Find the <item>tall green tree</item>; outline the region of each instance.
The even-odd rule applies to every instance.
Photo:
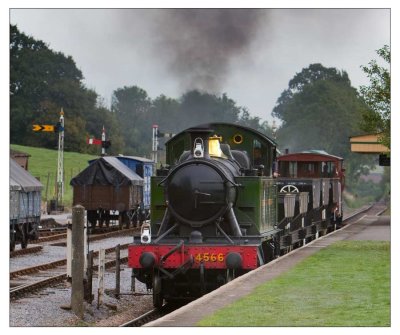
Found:
[[[146,91],[136,86],[126,86],[118,89],[113,92],[111,110],[115,114],[121,130],[125,143],[125,153],[129,155],[137,155],[148,156],[151,149],[151,129],[152,123],[149,112],[151,105],[151,100],[148,96]]]
[[[153,124],[158,124],[160,132],[176,133],[180,131],[180,122],[176,121],[180,119],[179,116],[180,104],[178,100],[171,98],[169,98],[164,95],[161,95],[153,100],[152,101],[150,111],[151,119]]]
[[[58,136],[53,133],[36,133],[32,131],[32,124],[56,124],[62,107],[65,113],[65,150],[84,152],[88,150],[86,142],[88,115],[101,116],[96,104],[98,96],[95,92],[86,88],[83,84],[83,74],[77,67],[72,57],[66,56],[62,53],[51,50],[43,41],[37,40],[20,32],[16,25],[10,25],[10,143],[44,147],[53,149],[57,148]]]
[[[366,66],[362,66],[363,71],[366,73],[370,81],[370,86],[360,86],[360,93],[369,107],[363,111],[363,119],[361,125],[364,131],[382,134],[379,140],[380,140],[382,144],[390,148],[390,134],[391,104],[390,81],[391,77],[389,68],[378,65],[377,60],[373,60]],[[386,45],[377,51],[377,53],[389,66],[391,61],[391,55],[389,46]]]
[[[282,125],[278,132],[278,142],[282,148],[289,148],[291,152],[312,149],[321,149],[337,156],[348,157],[350,153],[350,147],[348,141],[349,136],[360,133],[359,124],[362,112],[365,108],[365,104],[358,96],[356,89],[351,86],[347,73],[333,68],[326,68],[319,64],[313,64],[295,75],[289,83],[289,87],[280,95],[272,115],[282,120]]]
[[[282,120],[282,124],[277,133],[277,141],[281,150],[288,148],[292,152],[314,149],[324,150],[328,153],[345,158],[346,176],[346,188],[350,190],[358,185],[360,173],[368,173],[368,167],[375,165],[372,157],[351,153],[349,141],[349,136],[362,133],[360,126],[363,111],[368,108],[358,94],[356,89],[351,86],[347,73],[333,68],[326,68],[319,64],[313,64],[295,75],[289,83],[289,87],[280,95],[272,114]]]
[[[214,94],[198,91],[200,90],[193,90],[185,93],[180,99],[180,116],[182,120],[182,129],[199,124],[213,122],[236,122],[238,119],[241,112],[241,107],[237,106],[235,101],[229,98],[225,93],[220,97]]]

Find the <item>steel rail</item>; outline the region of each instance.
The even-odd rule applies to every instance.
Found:
[[[160,309],[154,309],[149,311],[134,319],[124,323],[119,326],[120,327],[140,327],[147,323],[148,323],[157,319],[171,312],[177,308],[173,308],[170,304],[165,303]]]
[[[67,264],[67,259],[61,259],[63,260],[58,260],[53,262],[42,264],[39,265],[10,272],[10,280],[15,279],[16,277],[35,273],[56,268],[60,266],[63,266]],[[108,254],[115,252],[115,247],[112,247],[105,249],[105,253]],[[120,249],[127,249],[129,245],[129,242],[128,244],[124,244],[120,245]],[[93,254],[94,258],[98,256],[98,251],[95,251]]]
[[[46,287],[49,287],[55,284],[62,282],[67,278],[67,274],[65,273],[60,275],[60,274],[32,283],[24,284],[20,285],[10,288],[10,299],[15,299],[20,297],[27,293],[30,293]],[[115,266],[116,260],[111,260],[105,263],[105,268],[108,269]],[[120,263],[128,263],[128,257],[121,257]],[[93,270],[97,270],[98,266],[94,265]]]

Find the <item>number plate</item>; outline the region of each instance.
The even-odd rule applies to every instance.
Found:
[[[225,259],[225,255],[222,253],[197,253],[194,258],[197,263],[206,262],[224,262]]]

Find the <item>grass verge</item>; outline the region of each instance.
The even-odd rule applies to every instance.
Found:
[[[197,326],[349,326],[390,326],[390,242],[380,241],[342,241],[334,244],[304,260],[295,267],[283,275],[256,288],[252,293],[199,322]]]

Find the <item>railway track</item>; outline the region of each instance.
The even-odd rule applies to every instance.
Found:
[[[120,230],[114,230],[110,232],[95,234],[89,234],[89,240],[90,242],[112,237],[114,237],[126,235],[131,233],[135,233],[140,231],[140,228],[132,228]],[[37,243],[42,243],[46,242],[59,240],[68,238],[67,237],[67,233],[62,233],[56,232],[56,233],[52,235],[50,234],[47,236],[39,238],[36,242]],[[58,245],[61,246],[61,243]],[[66,241],[65,244],[66,246]]]
[[[50,244],[54,246],[66,247],[67,243],[66,241],[67,233],[60,233],[61,229],[54,230],[46,229],[44,236],[39,238],[38,240],[34,241],[35,244],[29,246],[25,249],[17,249],[10,252],[10,258],[18,257],[18,256],[37,253],[43,251],[43,246],[37,244],[44,244],[48,242],[55,242],[57,243]],[[121,230],[116,230],[109,232],[92,235],[89,235],[89,242],[97,241],[108,238],[122,236],[139,232],[140,228],[131,228],[127,229]],[[60,240],[65,240],[58,242]]]
[[[161,309],[154,309],[147,312],[140,316],[121,325],[118,327],[140,327],[148,323],[164,316],[170,313],[181,306],[176,306],[169,304],[164,304]]]
[[[43,247],[41,246],[32,246],[25,249],[21,249],[15,250],[10,252],[10,258],[11,258],[23,255],[35,253],[42,251]]]
[[[15,299],[21,297],[26,294],[60,283],[67,279],[66,268],[67,260],[65,259],[60,260],[10,272],[10,298]],[[114,267],[116,262],[115,258],[106,262],[105,265],[106,269]],[[115,252],[115,247],[105,249],[106,256]],[[120,263],[126,263],[128,260],[128,256],[120,257]],[[121,251],[127,249],[129,244],[124,244],[120,246]],[[98,257],[99,252],[97,251],[93,253],[93,257]],[[92,269],[97,272],[97,265],[95,264]],[[41,278],[46,277],[45,280]]]
[[[10,300],[16,300],[28,294],[37,292],[45,288],[55,286],[65,282],[67,278],[65,265],[66,263],[66,259],[29,268],[14,271],[10,273]],[[162,307],[161,311],[152,310],[135,319],[125,323],[120,327],[139,327],[149,322],[157,319],[173,311],[174,309]],[[385,210],[387,207],[381,204],[376,204],[344,218],[344,223],[348,224],[356,220],[363,215],[377,215]],[[112,268],[115,264],[115,258],[106,262],[106,268]],[[109,248],[105,250],[107,254],[111,254],[116,248]],[[121,263],[127,262],[127,257],[121,257]],[[130,244],[121,245],[121,249],[125,249]],[[97,266],[94,266],[94,270],[97,270]],[[95,252],[95,257],[99,253]]]

